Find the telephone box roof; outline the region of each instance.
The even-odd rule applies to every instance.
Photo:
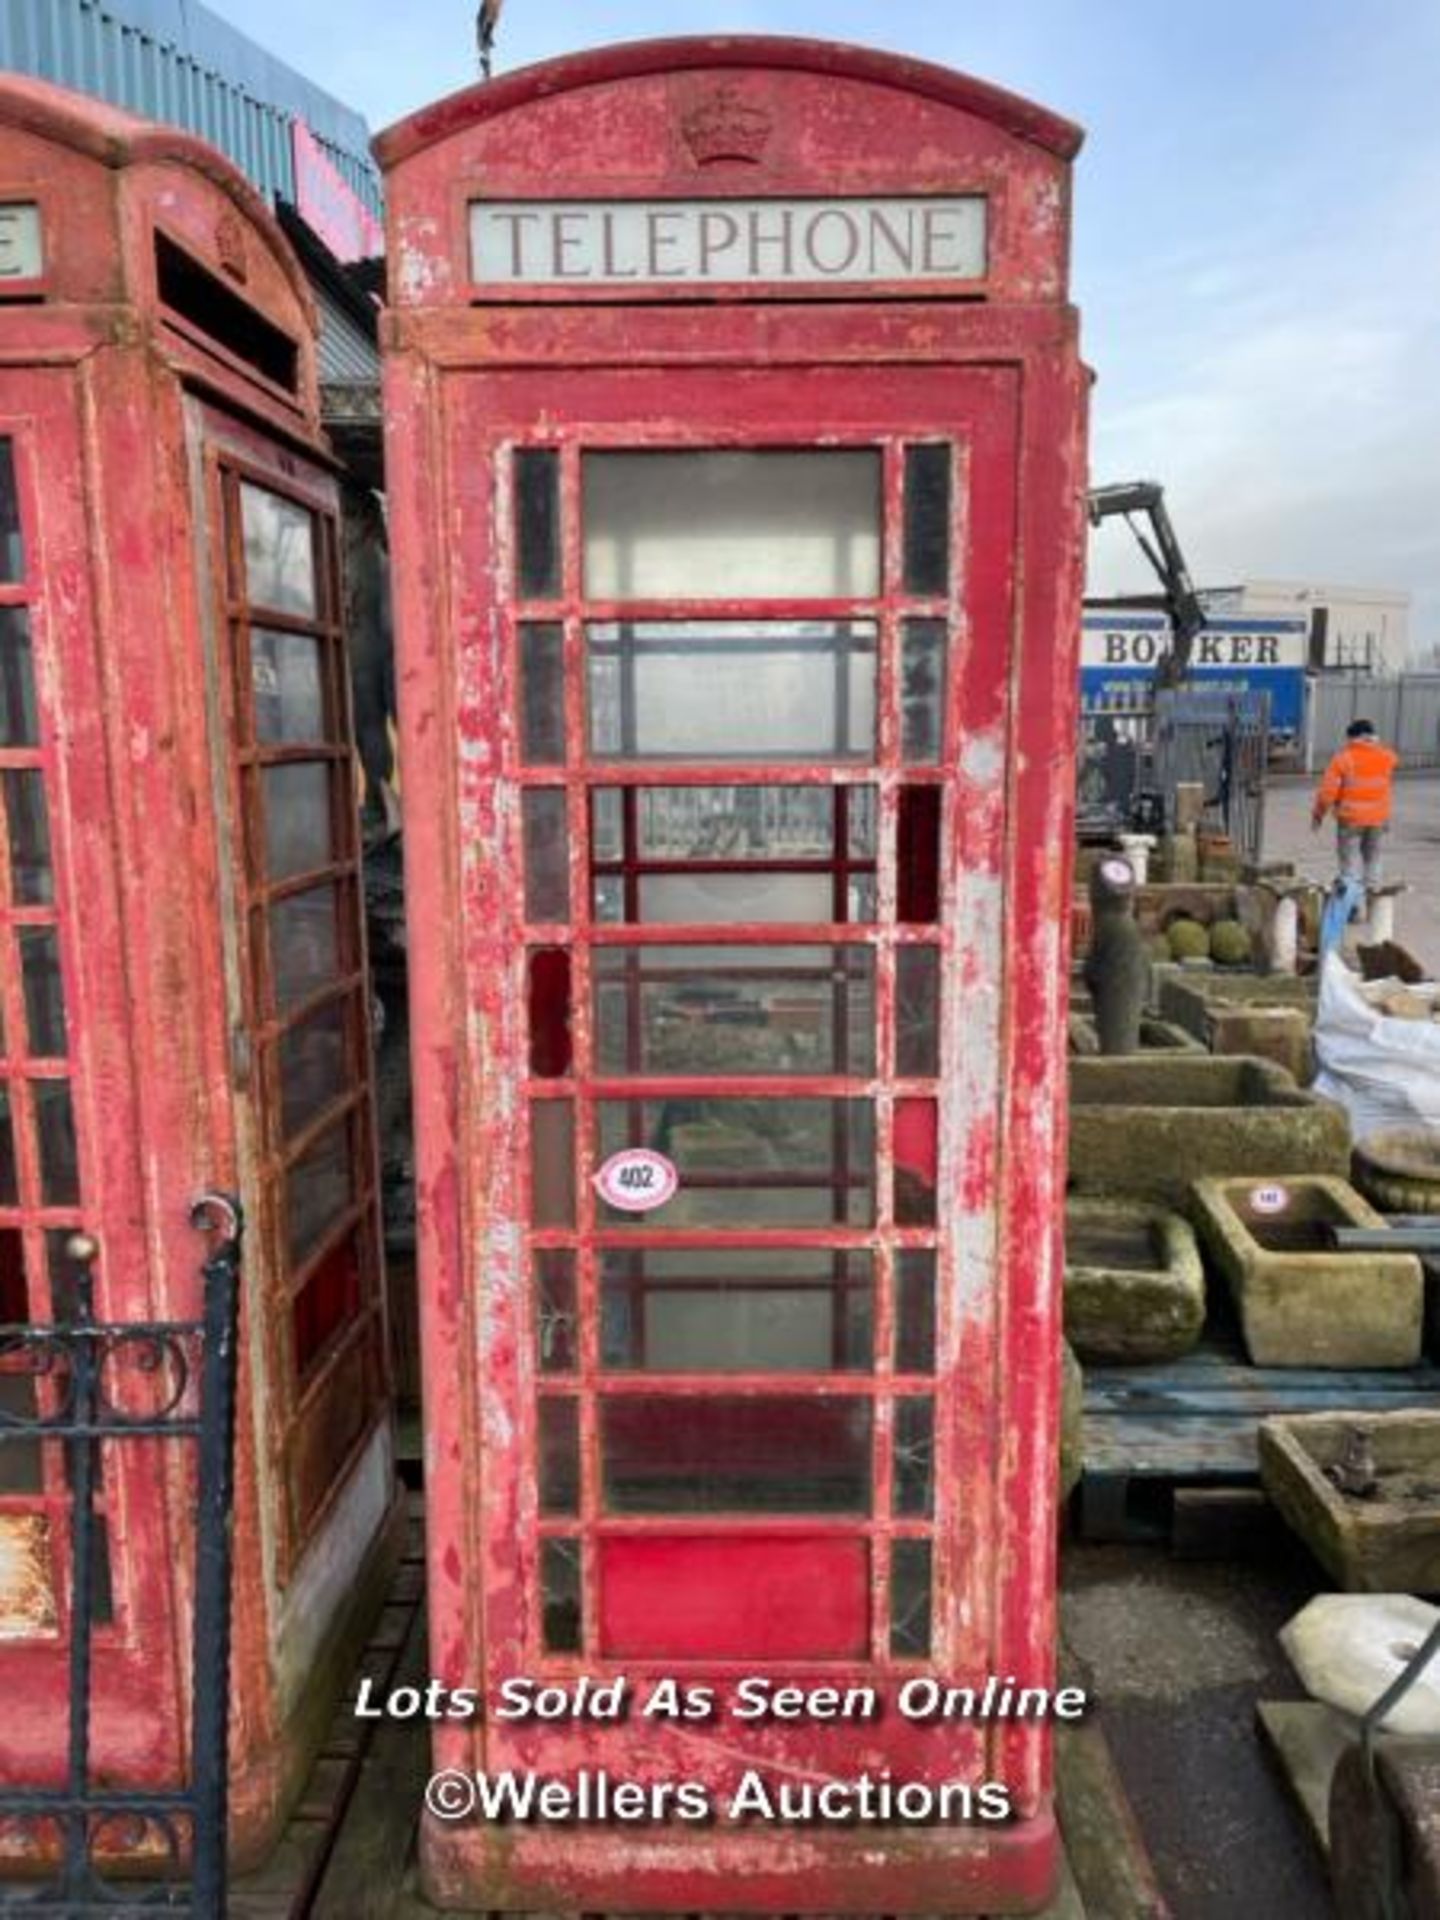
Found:
[[[558,93],[666,72],[723,66],[787,69],[864,81],[931,98],[990,122],[1013,136],[1041,146],[1062,159],[1073,159],[1084,138],[1081,127],[1019,96],[984,81],[926,61],[848,44],[787,37],[729,35],[657,39],[616,44],[542,62],[453,93],[379,132],[371,146],[382,167],[389,168],[472,125]]]

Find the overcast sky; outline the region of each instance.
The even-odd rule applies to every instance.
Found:
[[[837,0],[613,0],[605,6],[505,0],[496,71],[598,43],[661,34],[751,30],[882,44],[972,72],[1039,100],[1086,126],[1075,195],[1075,279],[1086,357],[1097,372],[1091,473],[1097,482],[1147,477],[1162,480],[1193,571],[1202,585],[1265,576],[1408,588],[1415,594],[1412,645],[1440,641],[1440,6],[1432,0],[1017,0],[1006,6]],[[212,6],[380,126],[474,78],[473,6],[457,0],[211,0]],[[1092,589],[1150,584],[1122,529],[1113,525],[1092,549]]]

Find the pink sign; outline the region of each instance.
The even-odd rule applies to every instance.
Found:
[[[304,123],[293,122],[293,152],[296,180],[296,204],[299,212],[340,261],[352,261],[381,254],[384,249],[383,228],[339,173]]]

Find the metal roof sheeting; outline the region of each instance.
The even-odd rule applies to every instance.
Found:
[[[373,213],[381,213],[381,184],[369,156],[369,130],[363,117],[308,81],[194,0],[0,0],[0,65],[102,98],[134,112],[187,129],[211,142],[235,162],[267,198],[296,199],[291,122],[302,119],[350,187]]]

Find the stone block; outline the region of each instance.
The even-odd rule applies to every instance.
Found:
[[[1216,1054],[1244,1055],[1272,1059],[1304,1085],[1314,1076],[1312,1037],[1316,993],[1310,984],[1293,976],[1228,975],[1217,971],[1203,978],[1169,976],[1158,984],[1161,1016],[1182,1028]]]
[[[1066,1335],[1083,1361],[1106,1363],[1146,1362],[1173,1358],[1189,1350],[1198,1341],[1205,1319],[1205,1285],[1203,1268],[1193,1231],[1183,1218],[1162,1208],[1134,1202],[1073,1198],[1067,1203],[1064,1313]]]
[[[1257,1179],[1312,1173],[1344,1176],[1349,1164],[1349,1125],[1342,1108],[1298,1087],[1292,1077],[1272,1062],[1251,1058],[1167,1052],[1110,1058],[1074,1058],[1070,1070],[1070,1181],[1076,1192],[1137,1196],[1183,1209],[1193,1180],[1206,1175],[1250,1175]]]
[[[1273,1168],[1260,1177],[1196,1180],[1191,1211],[1211,1262],[1225,1278],[1237,1307],[1249,1356],[1256,1365],[1345,1368],[1414,1366],[1420,1358],[1424,1285],[1417,1257],[1405,1253],[1336,1251],[1327,1245],[1326,1226],[1384,1227],[1384,1221],[1344,1179],[1276,1174]]]
[[[1272,1416],[1258,1427],[1261,1479],[1272,1501],[1340,1587],[1348,1592],[1440,1594],[1440,1411],[1407,1410],[1391,1413],[1326,1413]],[[1342,1492],[1329,1476],[1358,1428],[1374,1461],[1376,1489],[1372,1499]]]

